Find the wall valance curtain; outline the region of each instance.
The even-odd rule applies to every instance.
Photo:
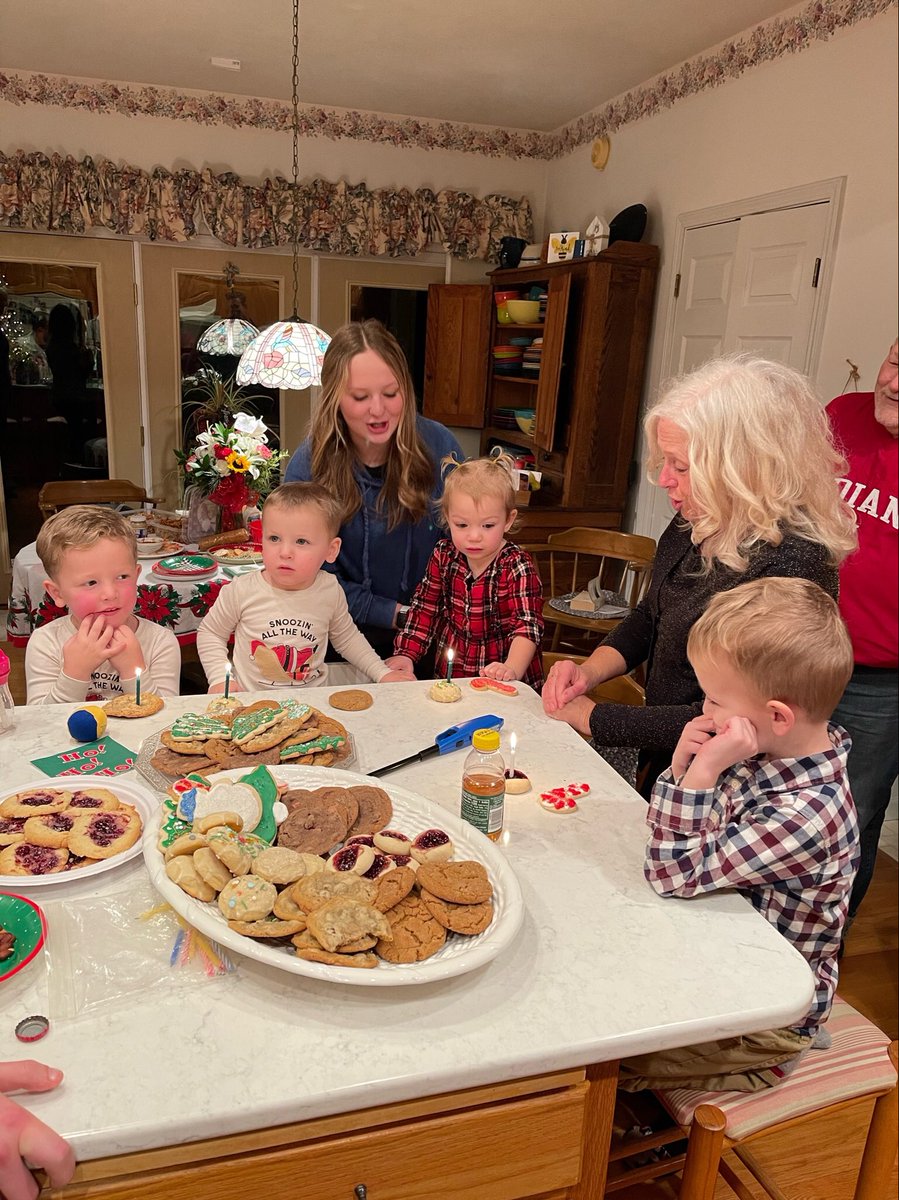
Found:
[[[279,177],[256,184],[247,183],[235,174],[158,167],[149,172],[123,163],[20,151],[8,156],[0,154],[0,224],[19,229],[86,234],[98,226],[120,235],[176,242],[187,241],[206,230],[227,246],[262,249],[291,243],[292,200],[290,182]],[[415,256],[434,244],[456,258],[497,260],[500,237],[513,236],[533,241],[532,215],[528,199],[492,194],[480,198],[457,190],[367,188],[363,183],[331,182],[318,178],[299,185],[300,244],[307,249],[342,255]]]

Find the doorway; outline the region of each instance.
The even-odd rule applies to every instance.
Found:
[[[143,484],[139,435],[140,396],[131,244],[113,240],[3,231],[0,235],[0,270],[6,278],[6,321],[11,354],[10,394],[4,406],[0,439],[6,519],[0,527],[0,587],[8,593],[11,558],[34,539],[41,522],[36,498],[42,483],[62,477],[119,477]],[[52,356],[48,355],[45,332],[57,307],[68,330],[65,340],[71,362],[78,371],[74,406],[54,394]]]
[[[350,289],[350,321],[360,321],[372,318],[381,321],[396,338],[403,350],[409,365],[419,412],[421,412],[424,381],[428,293],[426,289],[397,288],[385,285],[353,284]]]

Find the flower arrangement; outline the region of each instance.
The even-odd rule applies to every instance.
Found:
[[[265,498],[280,482],[280,466],[288,456],[286,451],[271,448],[268,444],[268,429],[262,420],[248,413],[239,412],[228,422],[213,423],[197,434],[195,445],[189,450],[176,450],[175,454],[182,472],[185,487],[193,486],[228,513],[235,514]]]

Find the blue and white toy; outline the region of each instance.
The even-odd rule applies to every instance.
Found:
[[[77,710],[70,715],[67,722],[67,728],[72,737],[76,740],[84,743],[96,740],[104,735],[107,727],[107,718],[103,709],[97,706],[88,706]]]

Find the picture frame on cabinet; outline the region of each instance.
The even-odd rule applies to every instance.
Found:
[[[556,233],[550,233],[548,240],[547,263],[569,261],[575,257],[575,246],[580,236],[579,231],[563,231]]]

